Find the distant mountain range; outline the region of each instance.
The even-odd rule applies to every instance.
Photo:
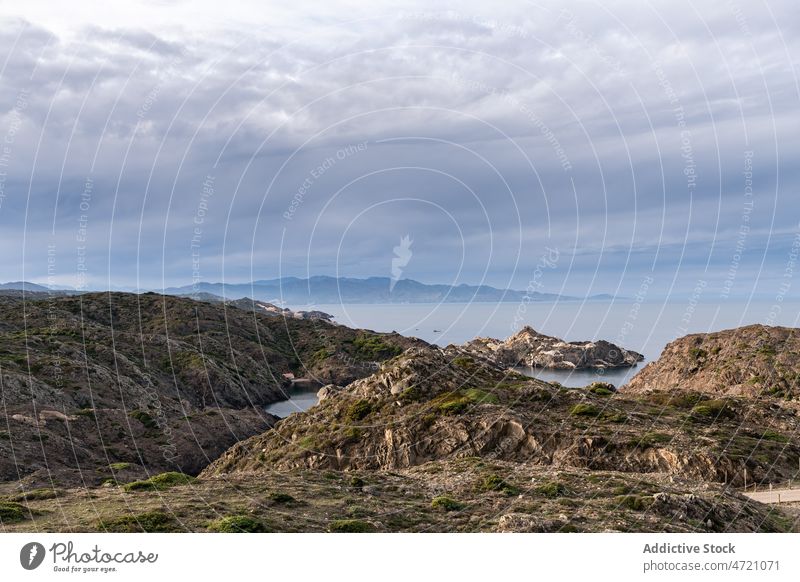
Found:
[[[555,294],[504,289],[484,285],[476,286],[464,284],[456,286],[439,284],[431,285],[408,279],[401,279],[392,286],[392,280],[386,277],[372,277],[364,279],[323,276],[315,276],[307,279],[292,277],[255,281],[251,283],[214,283],[202,282],[193,286],[174,287],[163,290],[164,294],[189,296],[195,293],[208,293],[229,298],[250,297],[257,300],[296,305],[308,305],[342,303],[348,304],[423,303],[506,302],[533,301],[579,300],[583,298]],[[589,299],[609,298],[597,295]]]
[[[44,292],[49,291],[49,288],[45,286],[33,283],[22,281],[18,281],[16,282],[0,283],[0,290],[23,291],[27,291]]]
[[[410,279],[400,279],[393,284],[389,277],[352,278],[324,276],[314,276],[309,278],[288,277],[242,283],[201,282],[197,284],[150,290],[155,292],[170,295],[193,297],[199,300],[214,300],[211,295],[229,300],[243,298],[249,298],[281,305],[285,304],[299,306],[342,303],[349,304],[456,303],[481,302],[490,303],[532,301],[556,301],[603,300],[614,299],[613,295],[603,294],[593,295],[586,298],[551,293],[531,292],[509,289],[501,289],[486,285],[479,286],[463,284],[455,286],[442,284],[426,284]],[[0,284],[0,291],[6,294],[16,292],[78,295],[76,290],[54,288],[30,282],[18,281]]]

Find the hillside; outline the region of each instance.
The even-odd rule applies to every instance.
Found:
[[[462,347],[437,348],[412,339],[345,328],[323,321],[276,317],[217,304],[153,295],[103,294],[25,304],[5,297],[0,329],[5,344],[0,356],[10,433],[0,440],[4,484],[0,483],[3,528],[10,531],[350,531],[641,531],[696,532],[798,530],[796,509],[763,505],[741,496],[741,488],[797,481],[800,458],[800,403],[786,395],[728,393],[727,388],[694,390],[679,384],[666,390],[619,390],[604,382],[573,390],[516,373],[494,358],[466,354]],[[305,374],[307,370],[326,380],[318,405],[279,421],[261,413],[262,404],[280,395],[283,373]],[[767,341],[737,355],[736,367],[759,367],[764,345],[788,345],[793,331],[743,329]],[[74,363],[85,357],[84,370],[62,363],[62,391],[54,390],[53,362],[71,355]],[[159,460],[166,447],[177,444],[180,463]],[[140,406],[141,393],[156,395],[157,409]],[[58,313],[57,333],[41,327],[51,313]],[[736,341],[729,331],[717,342]],[[18,482],[15,467],[28,471]]]
[[[719,395],[775,396],[781,398],[796,398],[800,393],[800,333],[794,328],[752,325],[744,327],[711,333],[687,335],[668,344],[658,359],[644,367],[625,387],[625,391],[634,392],[671,390],[676,387]]]
[[[346,383],[371,373],[378,362],[422,341],[352,329],[321,321],[277,318],[226,306],[152,294],[105,293],[31,301],[0,296],[0,377],[2,381],[2,414],[0,434],[0,480],[95,484],[122,471],[125,478],[171,468],[195,474],[232,444],[269,428],[276,418],[263,412],[264,405],[284,398],[289,385],[283,374],[309,377],[321,385],[331,382]]]
[[[304,413],[292,415],[270,430],[234,446],[203,471],[206,476],[276,469],[381,470],[405,469],[431,461],[475,457],[564,469],[577,468],[635,473],[664,473],[700,481],[743,485],[745,466],[750,479],[776,482],[796,475],[800,448],[794,437],[800,425],[794,404],[781,405],[734,398],[720,400],[689,391],[666,397],[662,394],[628,395],[614,392],[611,386],[599,383],[584,390],[567,389],[471,360],[453,352],[418,347],[384,364],[379,372],[338,391],[331,391],[317,406]]]

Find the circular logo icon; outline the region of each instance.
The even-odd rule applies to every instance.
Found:
[[[27,570],[33,570],[41,565],[45,557],[45,549],[43,545],[37,542],[30,542],[23,546],[20,552],[20,562],[23,568]]]

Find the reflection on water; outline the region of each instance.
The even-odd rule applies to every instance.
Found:
[[[524,367],[517,368],[518,371],[526,375],[548,382],[557,382],[566,387],[583,387],[598,381],[611,383],[618,388],[628,382],[638,371],[642,369],[643,363],[639,363],[638,367],[603,370],[588,369],[576,370],[554,370]]]
[[[294,412],[302,412],[317,404],[318,400],[317,395],[318,388],[310,389],[302,388],[304,389],[294,389],[289,392],[289,398],[290,399],[270,404],[264,410],[269,413],[283,418]]]

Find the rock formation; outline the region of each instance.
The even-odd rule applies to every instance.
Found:
[[[321,403],[302,414],[294,414],[265,433],[235,445],[204,471],[205,476],[256,472],[267,469],[388,470],[405,469],[430,462],[474,457],[551,467],[666,474],[702,481],[742,484],[747,470],[750,479],[781,479],[795,474],[800,442],[790,441],[790,435],[800,427],[794,408],[736,399],[715,400],[687,391],[664,398],[660,394],[628,397],[602,389],[566,389],[492,366],[450,350],[414,348],[384,364],[379,371],[340,390],[328,391]]]
[[[773,396],[784,398],[792,398],[800,394],[800,333],[798,329],[758,325],[744,327],[711,333],[689,335],[678,339],[667,345],[660,357],[643,368],[623,389],[628,392],[663,391],[677,388],[719,395]]]
[[[518,366],[541,368],[570,370],[588,368],[608,368],[631,367],[643,360],[642,354],[622,348],[604,340],[580,342],[569,342],[539,333],[530,327],[526,326],[516,334],[503,341],[490,338],[478,338],[465,344],[462,348],[465,352],[492,360],[503,366],[511,367]]]

